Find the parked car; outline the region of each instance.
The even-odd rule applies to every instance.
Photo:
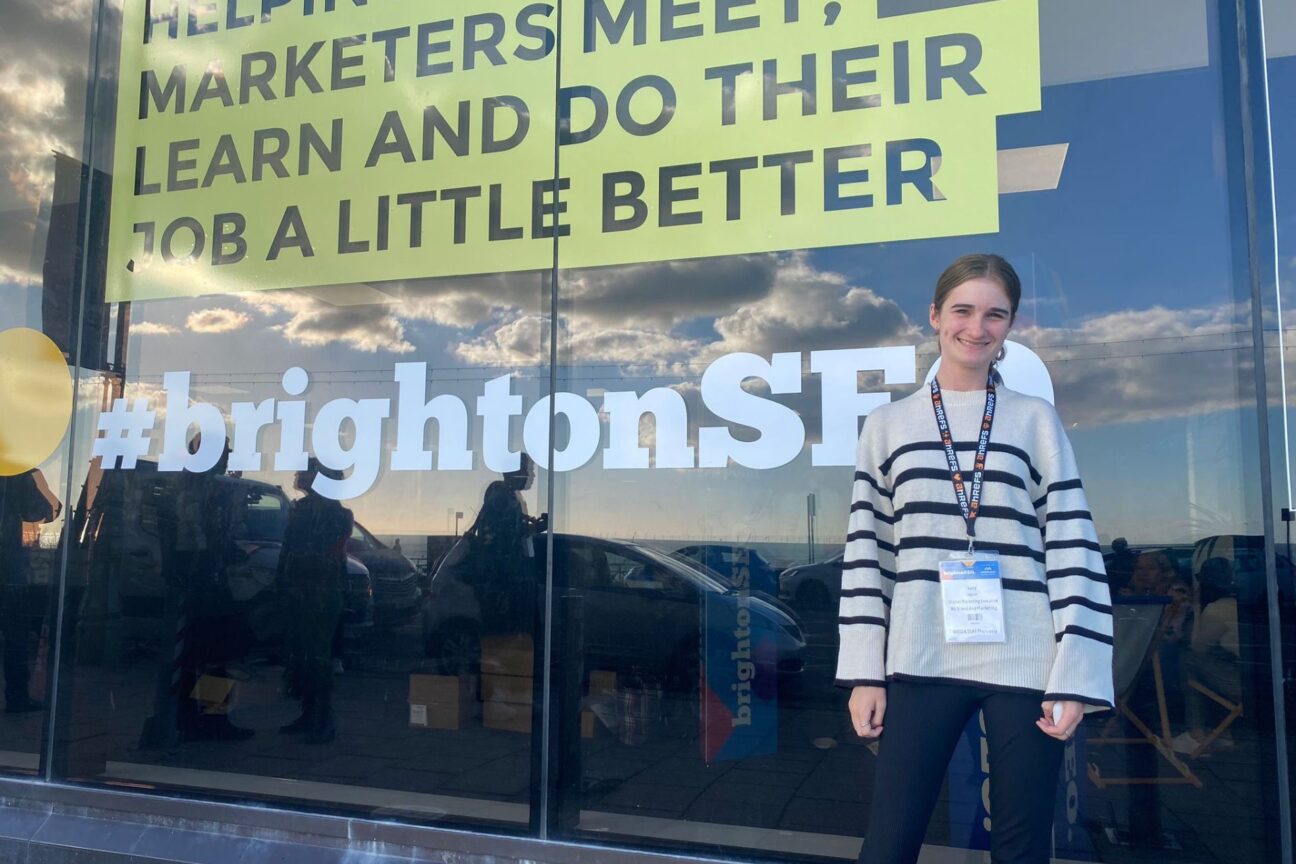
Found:
[[[703,637],[732,638],[733,615],[704,616],[706,608],[736,612],[741,597],[753,619],[774,635],[779,676],[797,675],[803,667],[804,634],[793,612],[776,599],[756,592],[741,592],[719,574],[694,566],[685,560],[634,543],[574,535],[554,535],[554,562],[565,596],[579,603],[586,667],[633,670],[650,676],[695,687],[699,647]],[[423,610],[422,627],[426,652],[446,671],[473,671],[479,666],[483,629],[482,591],[473,583],[479,580],[465,539],[446,556],[433,577]],[[545,535],[534,537],[535,556],[525,559],[530,572],[513,574],[518,592],[536,591],[543,582]],[[729,621],[726,633],[702,633],[702,620]]]
[[[779,596],[779,571],[757,549],[723,544],[702,544],[686,546],[676,550],[673,554],[700,564],[732,582],[735,568],[741,562],[747,565],[751,590],[760,591],[772,597]]]
[[[800,565],[785,569],[780,576],[780,597],[796,609],[817,612],[835,608],[840,597],[843,557],[845,552],[840,552],[825,561]]]
[[[423,591],[419,586],[417,570],[403,553],[384,544],[356,521],[346,547],[348,554],[359,560],[368,568],[373,584],[374,622],[379,626],[389,626],[409,621],[417,616]]]
[[[178,587],[173,574],[167,573],[164,563],[164,522],[175,507],[175,487],[181,475],[156,471],[156,463],[140,461],[134,470],[101,472],[83,492],[72,522],[74,551],[78,554],[85,586],[82,620],[93,626],[123,629],[128,639],[166,633],[166,600]],[[214,477],[214,488],[231,517],[230,559],[223,572],[230,608],[226,617],[234,624],[229,643],[251,650],[265,650],[278,644],[283,638],[283,611],[278,592],[277,569],[290,503],[280,487],[247,478],[227,475]],[[372,628],[374,616],[373,585],[368,567],[354,556],[348,555],[342,626],[343,639],[355,640]]]

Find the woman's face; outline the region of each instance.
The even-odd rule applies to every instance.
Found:
[[[950,292],[939,310],[933,304],[930,308],[930,323],[938,334],[942,364],[953,364],[969,370],[987,370],[991,362],[996,359],[1012,324],[1011,302],[1005,289],[994,279],[978,277],[963,282]]]

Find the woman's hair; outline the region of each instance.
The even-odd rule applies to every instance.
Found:
[[[344,473],[340,470],[322,464],[317,457],[309,457],[308,464],[305,473],[321,475],[332,480],[339,481],[343,479]]]
[[[504,472],[503,476],[507,486],[512,489],[519,490],[525,487],[533,471],[533,460],[524,450],[520,455],[519,467],[511,471]]]
[[[1014,319],[1019,306],[1021,295],[1020,279],[1012,266],[1003,258],[995,254],[975,253],[962,256],[951,263],[938,278],[932,302],[937,310],[941,309],[950,292],[963,283],[973,278],[989,278],[1000,284],[1007,294],[1010,301],[1011,313]]]
[[[1212,602],[1223,597],[1235,596],[1236,592],[1231,564],[1229,560],[1221,557],[1213,557],[1203,563],[1199,576],[1200,605],[1203,609]]]

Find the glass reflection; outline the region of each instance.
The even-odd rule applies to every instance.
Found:
[[[0,135],[0,368],[0,403],[6,428],[0,433],[0,634],[3,638],[4,712],[0,714],[0,772],[34,774],[41,768],[42,743],[47,722],[56,630],[51,612],[57,593],[68,453],[65,439],[76,362],[93,368],[102,356],[104,341],[94,291],[97,273],[91,264],[84,315],[80,315],[86,255],[81,238],[92,208],[103,201],[94,197],[90,171],[82,160],[87,51],[91,26],[90,15],[60,15],[37,3],[7,6],[0,36],[0,114],[6,117]]]
[[[845,695],[831,687],[849,473],[826,457],[856,393],[896,400],[918,386],[937,355],[924,325],[935,263],[971,251],[1002,251],[1016,263],[1027,284],[1015,338],[1041,362],[1012,388],[1045,382],[1074,443],[1111,579],[1117,617],[1118,707],[1090,718],[1067,751],[1055,794],[1054,856],[1063,860],[1263,860],[1276,849],[1267,612],[1263,543],[1249,303],[1234,281],[1226,175],[1207,140],[1220,140],[1232,109],[1219,100],[1216,20],[1199,9],[1112,10],[1109,17],[1047,3],[1041,9],[1043,110],[999,120],[1000,232],[993,236],[563,271],[556,387],[604,404],[603,450],[575,470],[555,476],[554,530],[610,553],[643,546],[683,558],[722,585],[745,556],[751,597],[769,596],[800,634],[800,672],[754,665],[772,722],[749,742],[733,739],[736,700],[717,708],[718,682],[732,695],[736,628],[714,627],[716,605],[702,592],[686,637],[700,657],[697,691],[648,666],[636,650],[645,637],[628,615],[618,618],[609,648],[593,635],[609,625],[591,607],[600,559],[565,553],[554,557],[555,619],[567,662],[559,698],[564,829],[576,836],[728,854],[853,859],[866,837],[874,754],[846,728]],[[929,846],[985,850],[993,817],[985,797],[984,733],[973,721],[955,753],[926,840]],[[702,382],[724,357],[795,357],[796,378],[749,372],[740,387],[762,410],[739,415]],[[829,351],[912,349],[904,363],[849,371],[849,391],[824,371]],[[720,428],[734,440],[780,450],[778,458],[757,466],[736,455],[713,466],[699,454]],[[1128,143],[1168,137],[1203,142],[1179,153],[1182,169],[1147,163]],[[1173,47],[1125,51],[1116,35],[1174,28]],[[1280,597],[1290,590],[1292,564],[1286,555],[1278,563]],[[665,397],[644,405],[654,388],[677,393],[684,410],[671,410]],[[640,398],[641,416],[618,419],[629,392]],[[622,458],[628,441],[643,449],[642,462]],[[565,162],[580,159],[577,144],[560,152]],[[1193,206],[1166,208],[1187,193]]]
[[[102,454],[82,462],[65,626],[75,635],[61,746],[70,780],[148,786],[248,800],[274,798],[313,808],[522,828],[531,820],[534,662],[544,577],[541,506],[546,497],[525,454],[516,409],[502,414],[492,439],[475,400],[492,386],[527,406],[538,403],[544,382],[533,364],[504,367],[467,352],[488,326],[411,317],[409,311],[498,299],[500,281],[489,278],[388,288],[384,303],[344,302],[339,292],[260,294],[132,304],[129,319],[116,307],[113,324],[122,334],[124,380],[105,381],[103,393],[147,401],[154,414],[150,449],[130,467]],[[457,610],[437,575],[455,560],[472,561],[482,602]],[[539,322],[545,282],[534,276],[505,281],[506,296]],[[80,453],[90,455],[98,419],[117,409],[111,400],[86,400]],[[543,356],[543,328],[534,328],[509,343],[517,357]],[[501,476],[456,455],[476,451],[518,465]],[[446,471],[401,468],[398,457],[444,463]],[[404,362],[415,349],[444,362]],[[459,638],[468,623],[475,641]],[[353,293],[371,300],[376,288]]]

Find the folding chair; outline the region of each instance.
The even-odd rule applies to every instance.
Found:
[[[1186,755],[1190,758],[1196,758],[1204,752],[1227,730],[1229,726],[1243,714],[1243,708],[1240,702],[1233,702],[1195,679],[1188,679],[1187,685],[1221,706],[1228,712],[1223,720],[1215,726],[1194,750]]]
[[[1171,734],[1159,648],[1169,621],[1168,608],[1171,598],[1162,596],[1113,597],[1113,625],[1114,639],[1113,670],[1117,710],[1142,737],[1101,737],[1088,739],[1088,743],[1095,748],[1110,744],[1151,745],[1173,767],[1179,776],[1125,777],[1105,777],[1093,761],[1088,764],[1090,780],[1100,789],[1115,785],[1191,785],[1199,789],[1203,783],[1170,747]],[[1161,733],[1157,734],[1130,707],[1129,701],[1143,672],[1150,665]]]

